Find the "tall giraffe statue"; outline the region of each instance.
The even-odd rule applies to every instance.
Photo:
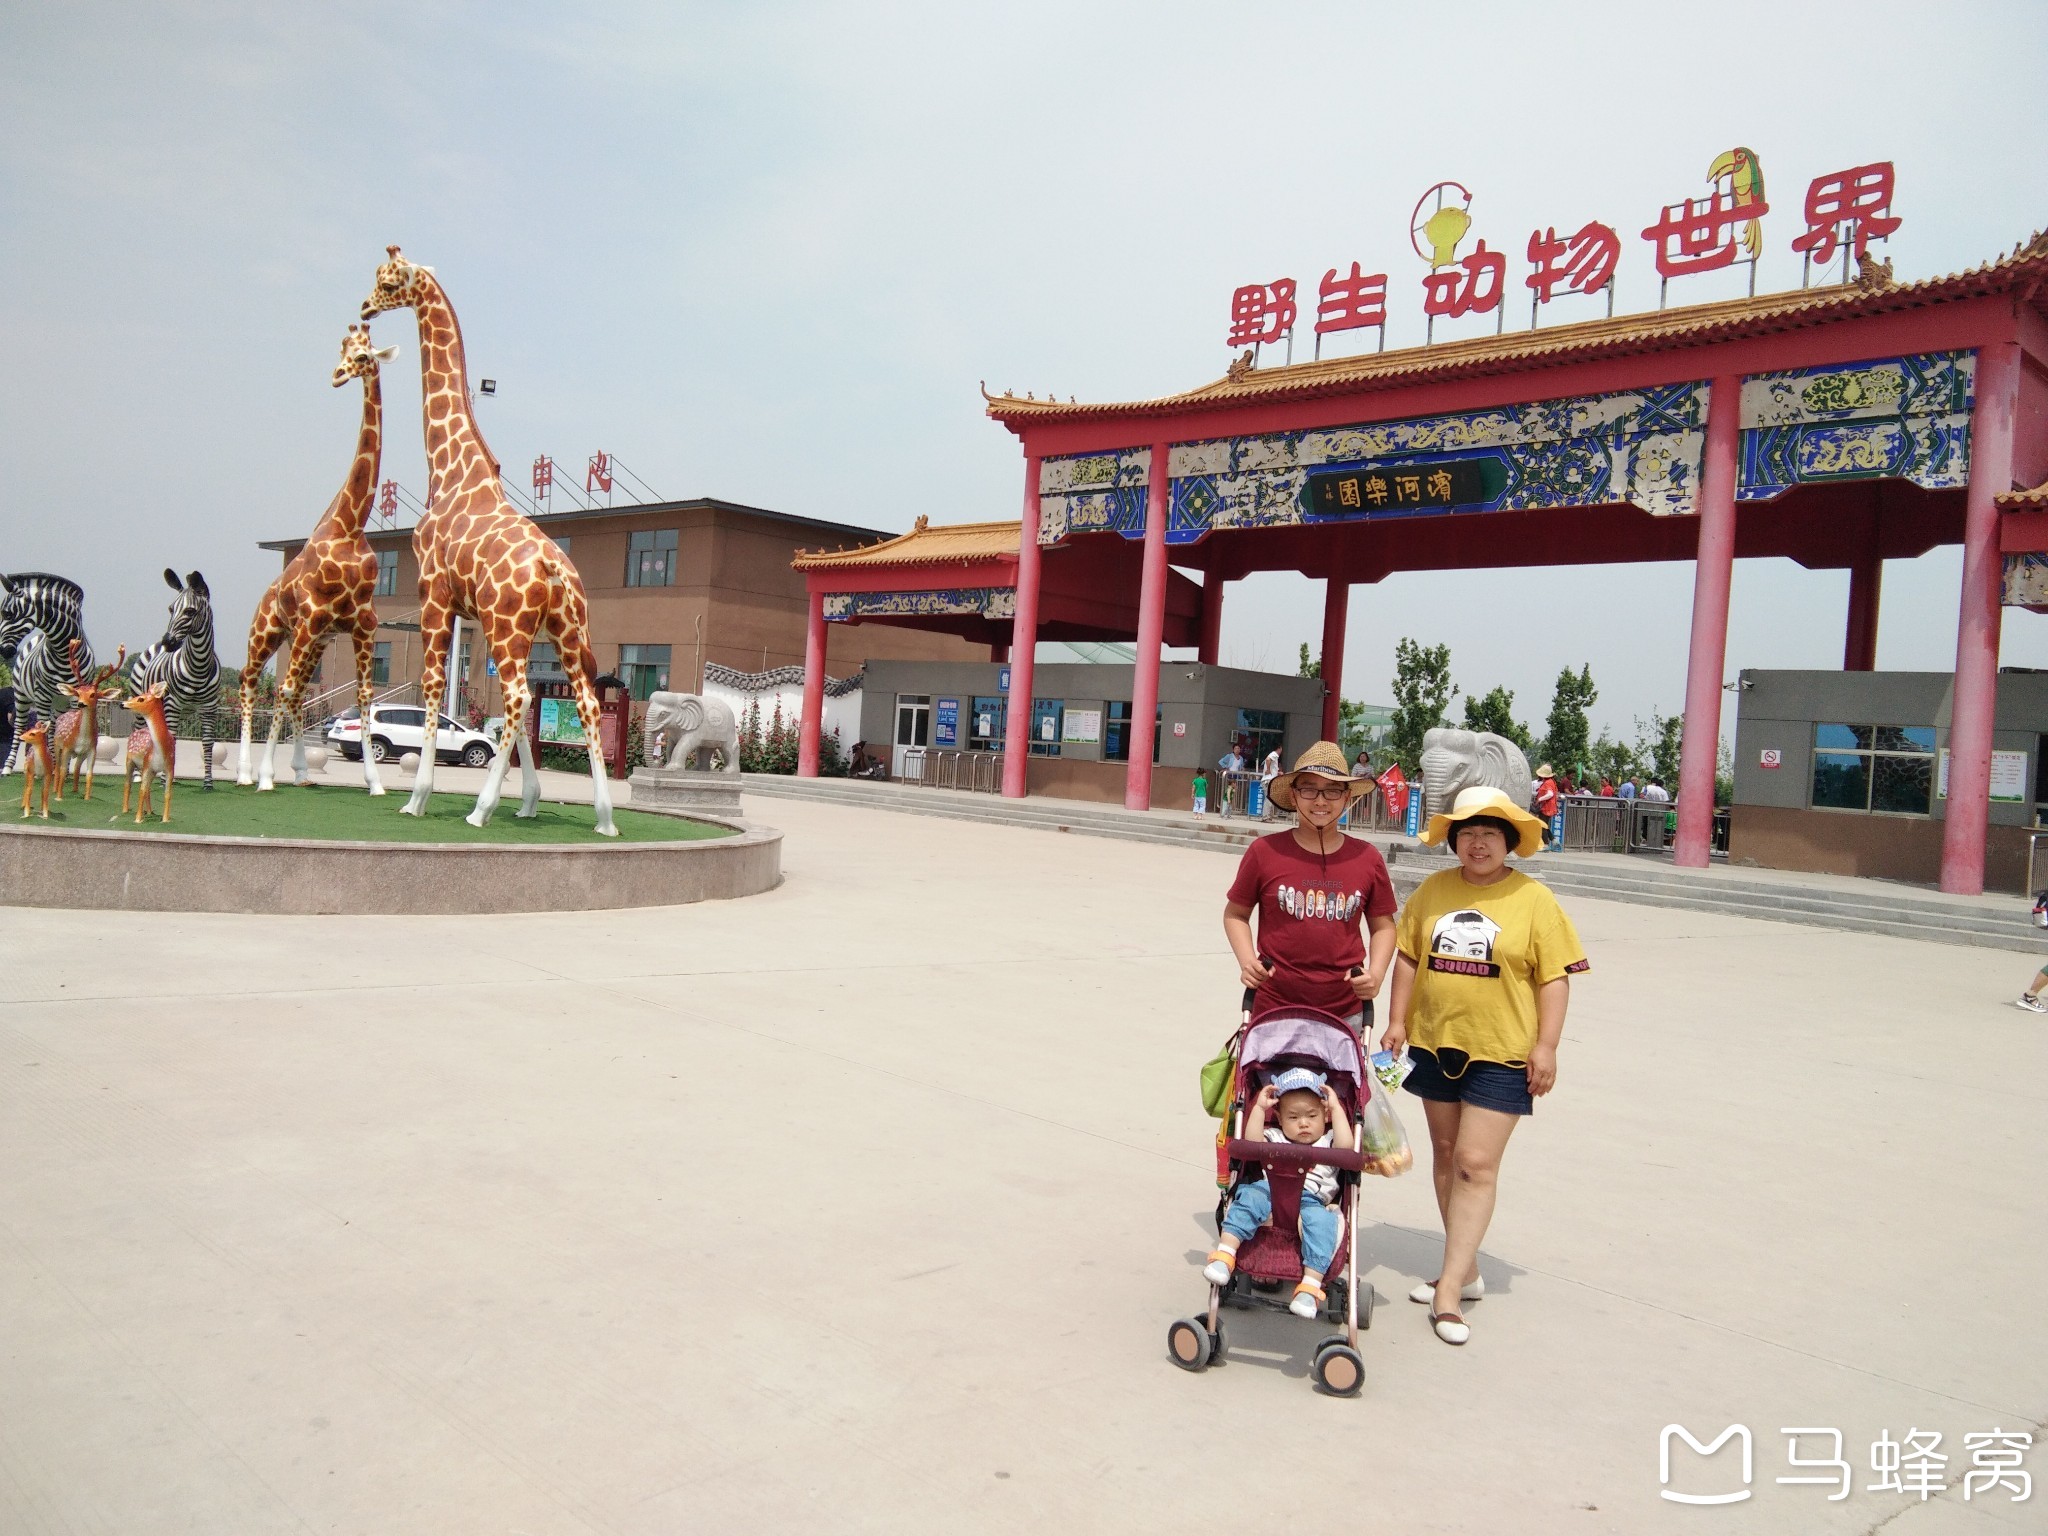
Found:
[[[374,350],[367,325],[350,326],[331,382],[338,388],[354,377],[363,380],[363,403],[356,451],[347,477],[306,543],[267,588],[252,617],[240,690],[241,735],[237,783],[251,784],[252,725],[259,677],[268,659],[289,639],[289,663],[281,682],[258,772],[258,792],[274,789],[272,756],[285,718],[292,721],[294,783],[309,783],[301,706],[303,692],[331,635],[348,634],[354,642],[359,715],[367,724],[373,697],[374,639],[378,624],[373,598],[379,570],[377,555],[364,534],[378,482],[381,460],[381,407],[380,364],[396,356],[397,348]],[[373,755],[363,753],[365,784],[371,796],[385,794]]]
[[[451,302],[430,269],[403,259],[394,244],[361,308],[361,319],[402,307],[414,311],[419,336],[424,433],[429,478],[426,510],[413,531],[421,594],[422,691],[427,720],[418,773],[405,814],[425,814],[436,764],[436,738],[454,619],[459,615],[477,622],[497,668],[505,705],[500,747],[472,813],[465,820],[479,829],[488,822],[500,798],[515,743],[523,773],[522,817],[536,815],[541,787],[525,733],[525,716],[532,703],[527,664],[533,643],[551,638],[572,686],[588,748],[597,833],[617,836],[601,748],[596,659],[588,638],[588,603],[579,574],[559,547],[505,499],[497,463],[474,421],[460,328]]]

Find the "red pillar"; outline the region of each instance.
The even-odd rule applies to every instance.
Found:
[[[827,645],[822,592],[814,589],[809,593],[804,689],[799,738],[798,777],[818,777]]]
[[[1125,808],[1142,811],[1150,807],[1153,767],[1151,748],[1153,722],[1157,707],[1168,573],[1165,540],[1168,494],[1168,444],[1159,441],[1151,449],[1147,509],[1132,691],[1132,717],[1129,729],[1130,752],[1126,779]]]
[[[1213,570],[1206,574],[1202,589],[1198,641],[1198,660],[1205,665],[1215,665],[1217,661],[1224,596],[1222,578]]]
[[[1949,779],[1940,881],[1944,893],[1980,894],[1984,886],[1984,856],[1989,813],[1989,784],[2001,619],[2002,563],[1995,496],[2010,490],[2020,353],[2017,344],[2003,343],[1982,348],[1977,355],[1965,515],[1964,552],[1952,718],[1949,736]]]
[[[1725,375],[1711,382],[1699,500],[1699,526],[1694,602],[1683,722],[1675,864],[1700,869],[1709,865],[1722,691],[1735,536],[1735,512],[1740,380]]]
[[[1010,648],[1008,644],[996,643],[990,645],[990,662],[996,664],[1001,664],[1009,661]]]
[[[1038,544],[1040,456],[1027,452],[1015,609],[1012,632],[1011,685],[1008,693],[1002,795],[1020,799],[1026,795],[1042,555]]]
[[[1336,575],[1327,578],[1321,654],[1321,677],[1325,687],[1322,715],[1321,740],[1337,741],[1339,728],[1344,645],[1347,625],[1350,584]]]
[[[1883,560],[1874,551],[1851,568],[1843,667],[1845,671],[1874,671],[1875,667]]]

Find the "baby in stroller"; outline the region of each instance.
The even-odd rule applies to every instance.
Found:
[[[1353,1147],[1352,1129],[1344,1108],[1325,1076],[1303,1067],[1284,1071],[1259,1090],[1245,1122],[1243,1139],[1350,1151]],[[1304,1173],[1298,1211],[1302,1273],[1288,1311],[1311,1320],[1326,1302],[1323,1282],[1335,1255],[1341,1224],[1333,1205],[1338,1198],[1339,1178],[1334,1166],[1318,1163]],[[1238,1248],[1272,1218],[1272,1186],[1264,1176],[1240,1183],[1223,1214],[1217,1245],[1203,1274],[1211,1285],[1227,1286],[1234,1275]]]

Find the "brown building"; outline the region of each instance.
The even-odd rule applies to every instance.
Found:
[[[574,561],[589,593],[591,638],[601,671],[620,676],[640,698],[657,688],[698,691],[706,662],[752,672],[804,664],[807,599],[804,576],[791,565],[797,550],[862,546],[895,537],[880,531],[702,498],[541,515],[535,520]],[[384,566],[378,590],[377,676],[379,693],[419,683],[418,572],[409,527],[368,535]],[[827,671],[848,676],[868,660],[987,660],[988,648],[952,636],[877,625],[831,626]],[[501,697],[474,625],[463,624],[464,698],[487,714],[497,714]],[[343,640],[328,644],[308,696],[343,689],[329,704],[338,711],[353,677],[352,648]],[[552,646],[537,645],[531,663],[537,680],[561,676]],[[305,542],[294,538],[262,543],[288,561]]]

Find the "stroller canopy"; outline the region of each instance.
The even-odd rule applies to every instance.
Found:
[[[1345,1075],[1355,1083],[1364,1081],[1365,1069],[1357,1038],[1348,1026],[1334,1017],[1315,1009],[1288,1007],[1263,1015],[1246,1029],[1240,1051],[1241,1066],[1267,1068],[1284,1061],[1288,1066],[1315,1062],[1324,1072]]]

